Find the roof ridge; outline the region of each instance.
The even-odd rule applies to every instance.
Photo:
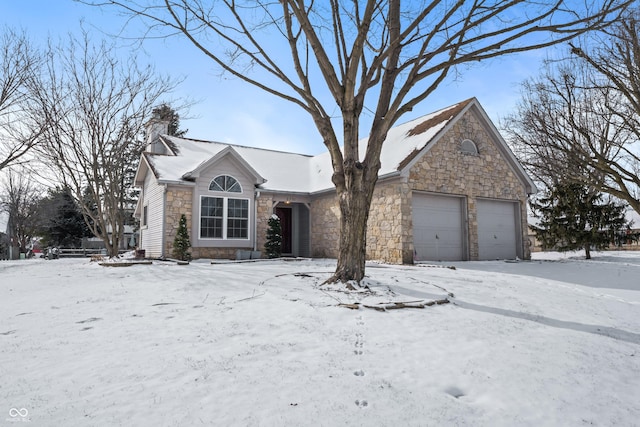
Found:
[[[257,147],[245,145],[231,143],[227,143],[218,141],[205,140],[192,138],[180,137],[165,134],[161,136],[170,138],[190,141],[199,143],[210,144],[217,144],[225,146],[236,147],[241,148],[258,150],[263,151],[267,151],[276,153],[297,155],[307,157],[315,157],[314,155],[299,153],[290,151],[278,150],[267,148]]]

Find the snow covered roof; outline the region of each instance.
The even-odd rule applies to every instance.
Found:
[[[632,223],[631,228],[634,229],[640,229],[640,214],[634,210],[632,208],[628,207],[625,213],[625,217],[627,221],[631,221]]]
[[[8,219],[8,214],[2,211],[0,211],[0,233],[7,233],[8,222],[9,218]]]
[[[202,168],[211,163],[213,159],[229,154],[243,161],[244,166],[252,172],[261,189],[285,192],[313,193],[333,188],[331,177],[333,172],[329,151],[314,156],[208,141],[204,141],[163,135],[162,139],[172,155],[145,154],[144,158],[159,181],[172,183],[185,182],[197,175]],[[402,172],[411,165],[412,161],[427,150],[430,143],[436,139],[443,129],[472,105],[480,105],[474,97],[462,102],[394,127],[389,131],[381,152],[381,168],[379,172],[380,177]],[[359,144],[361,158],[363,158],[368,138],[363,138]]]

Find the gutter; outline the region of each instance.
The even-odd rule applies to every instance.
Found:
[[[257,251],[257,200],[260,196],[260,194],[261,194],[259,190],[255,190],[254,193],[254,202],[253,231],[253,251]]]

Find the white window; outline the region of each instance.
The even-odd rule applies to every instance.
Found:
[[[200,228],[200,237],[204,239],[248,239],[249,232],[249,200],[223,197],[215,197],[201,196],[201,203]]]
[[[203,196],[201,199],[200,233],[200,238],[223,238],[224,203],[224,198],[208,197]]]

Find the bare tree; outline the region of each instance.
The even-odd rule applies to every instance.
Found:
[[[636,11],[604,34],[605,39],[588,40],[589,46],[595,46],[590,53],[572,44],[572,51],[575,55],[571,60],[558,64],[549,64],[544,74],[523,84],[523,98],[514,114],[506,118],[504,124],[511,142],[520,158],[531,173],[550,186],[560,181],[587,183],[594,188],[626,201],[635,211],[640,212],[640,38]]]
[[[31,122],[47,124],[40,151],[62,186],[68,187],[81,207],[84,218],[92,233],[103,240],[110,256],[118,255],[127,210],[131,208],[127,194],[127,173],[131,163],[131,153],[139,153],[143,142],[139,137],[145,118],[149,117],[153,106],[176,86],[171,79],[158,77],[151,67],[140,68],[132,58],[123,62],[115,54],[112,47],[103,42],[94,46],[86,35],[80,40],[70,38],[65,46],[49,48],[45,70],[32,87],[34,101],[31,105]]]
[[[21,252],[25,253],[30,245],[32,240],[40,226],[40,218],[39,203],[42,198],[43,191],[29,175],[24,173],[10,170],[5,175],[3,191],[0,197],[0,208],[6,212],[9,216],[8,228],[12,246],[17,246]]]
[[[36,51],[30,44],[25,34],[17,32],[6,27],[0,36],[0,170],[19,162],[28,151],[33,147],[41,133],[41,129],[24,126],[25,106],[28,96],[27,88],[29,80],[33,77],[41,63],[40,57]]]
[[[264,1],[222,0],[214,2],[202,0],[127,1],[115,0],[84,0],[88,4],[116,6],[130,15],[148,22],[148,34],[158,31],[160,35],[181,34],[226,72],[278,97],[294,103],[310,114],[331,156],[334,183],[341,214],[338,258],[336,272],[330,281],[359,281],[365,276],[366,228],[373,191],[380,166],[380,152],[389,130],[398,119],[428,97],[456,67],[508,54],[546,47],[569,40],[591,29],[604,27],[617,18],[631,0],[609,0],[580,3],[559,0],[551,2],[503,0],[443,2],[437,0],[410,2],[395,0],[329,0],[325,2],[296,0]],[[364,110],[372,115],[366,149],[359,150],[361,118]],[[337,110],[339,117],[332,116]]]

